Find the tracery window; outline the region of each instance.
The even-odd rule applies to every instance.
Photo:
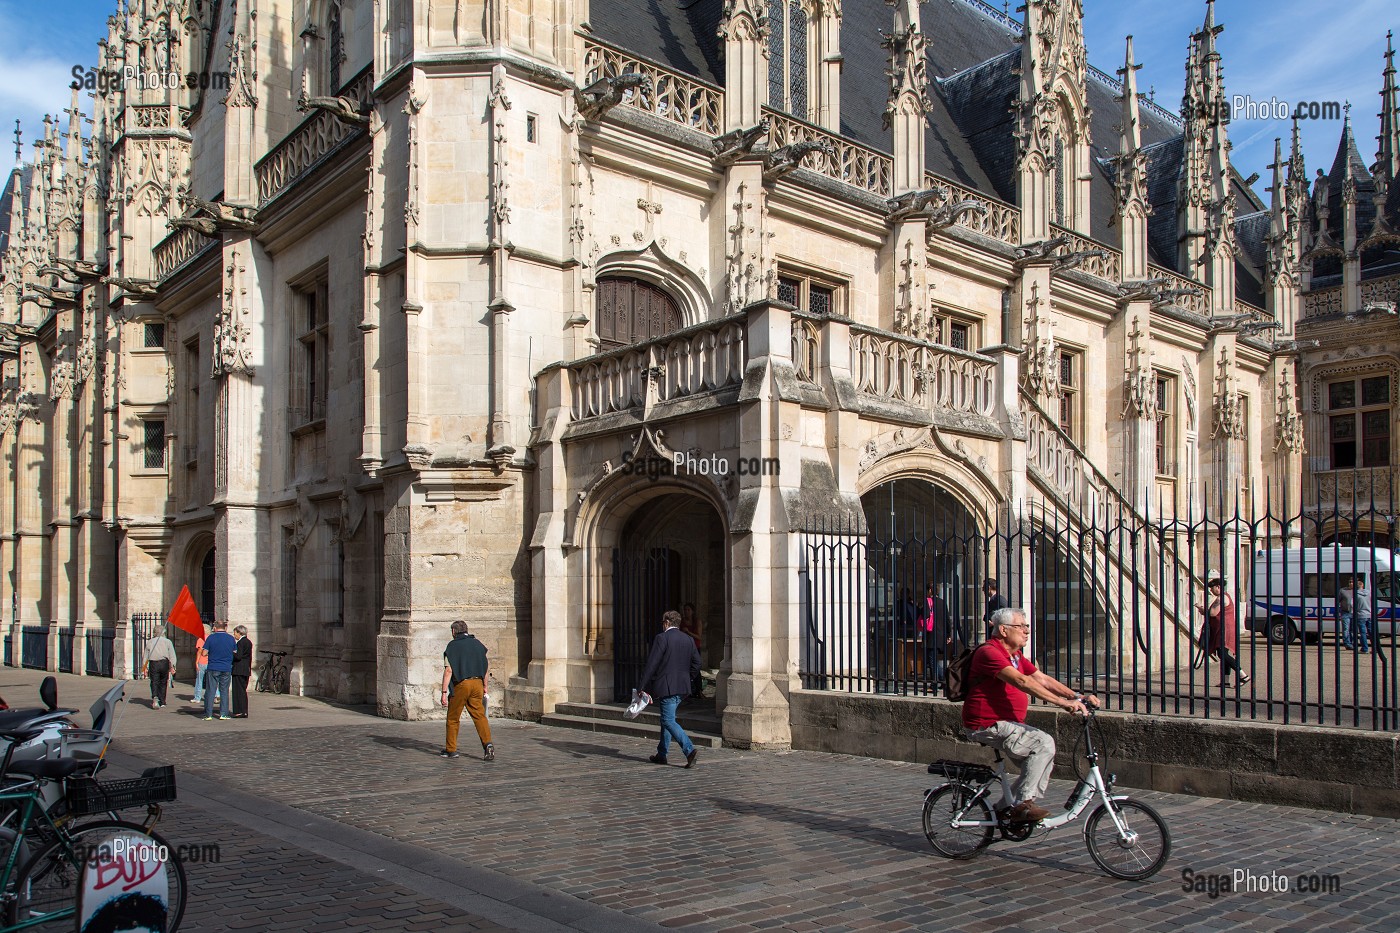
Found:
[[[809,59],[809,19],[804,3],[799,0],[768,0],[769,50],[769,105],[803,119],[808,119]]]
[[[682,317],[674,300],[662,289],[648,282],[626,277],[616,276],[598,279],[596,296],[597,312],[597,329],[601,351],[643,342],[672,332],[682,327]]]

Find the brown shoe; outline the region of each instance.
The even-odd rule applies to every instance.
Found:
[[[1036,805],[1031,801],[1024,801],[1007,810],[1004,817],[1008,822],[1029,823],[1039,822],[1050,815],[1050,811]]]

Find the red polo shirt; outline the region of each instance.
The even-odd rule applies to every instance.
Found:
[[[972,731],[987,728],[999,721],[1024,722],[1030,698],[1027,693],[997,677],[998,672],[1009,666],[1017,669],[1022,675],[1033,675],[1037,669],[1021,652],[1011,655],[1000,641],[992,640],[980,646],[974,653],[971,665],[969,690],[961,712],[964,726]]]

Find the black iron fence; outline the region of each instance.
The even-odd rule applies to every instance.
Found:
[[[110,629],[88,629],[85,634],[86,648],[86,666],[85,670],[88,675],[107,677],[113,676],[114,664],[115,631]]]
[[[1033,502],[990,523],[926,515],[892,515],[887,521],[867,505],[867,520],[812,526],[804,534],[803,573],[805,578],[801,670],[806,688],[925,696],[939,692],[942,669],[959,643],[986,638],[984,581],[995,577],[1008,604],[1028,608],[1033,629],[1027,652],[1040,669],[1073,687],[1095,692],[1109,708],[1131,712],[1349,726],[1379,730],[1400,730],[1400,680],[1396,649],[1400,599],[1400,542],[1394,501],[1336,503],[1301,510],[1266,498],[1261,502],[1219,500],[1184,516],[1146,518],[1127,508],[1070,510],[1055,502]]]
[[[74,667],[74,639],[75,635],[72,628],[60,630],[58,634],[58,671],[72,674]]]
[[[24,626],[21,630],[21,663],[23,667],[47,670],[48,666],[48,631],[46,626]]]
[[[132,674],[133,678],[140,678],[149,642],[154,635],[163,630],[164,618],[161,612],[143,612],[131,614],[132,636],[132,655],[133,663]]]

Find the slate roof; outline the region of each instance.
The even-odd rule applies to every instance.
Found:
[[[921,24],[928,41],[931,108],[926,139],[926,169],[1004,201],[1015,202],[1013,117],[1010,108],[1018,90],[1020,24],[976,0],[930,0],[921,4]],[[592,0],[590,25],[599,39],[715,84],[723,85],[722,43],[716,35],[724,0]],[[887,53],[879,43],[892,26],[892,11],[884,0],[847,0],[843,3],[841,107],[842,135],[884,152],[892,150],[891,133],[881,125],[888,94]],[[1176,176],[1181,157],[1180,125],[1156,107],[1142,105],[1142,142],[1148,153],[1148,192],[1155,211],[1149,221],[1149,258],[1166,268],[1176,269]],[[1112,244],[1118,236],[1110,225],[1114,212],[1112,169],[1105,161],[1117,152],[1119,111],[1117,82],[1091,69],[1085,94],[1091,112],[1092,174],[1089,230],[1092,237]],[[1243,216],[1266,207],[1235,173],[1236,215]]]

